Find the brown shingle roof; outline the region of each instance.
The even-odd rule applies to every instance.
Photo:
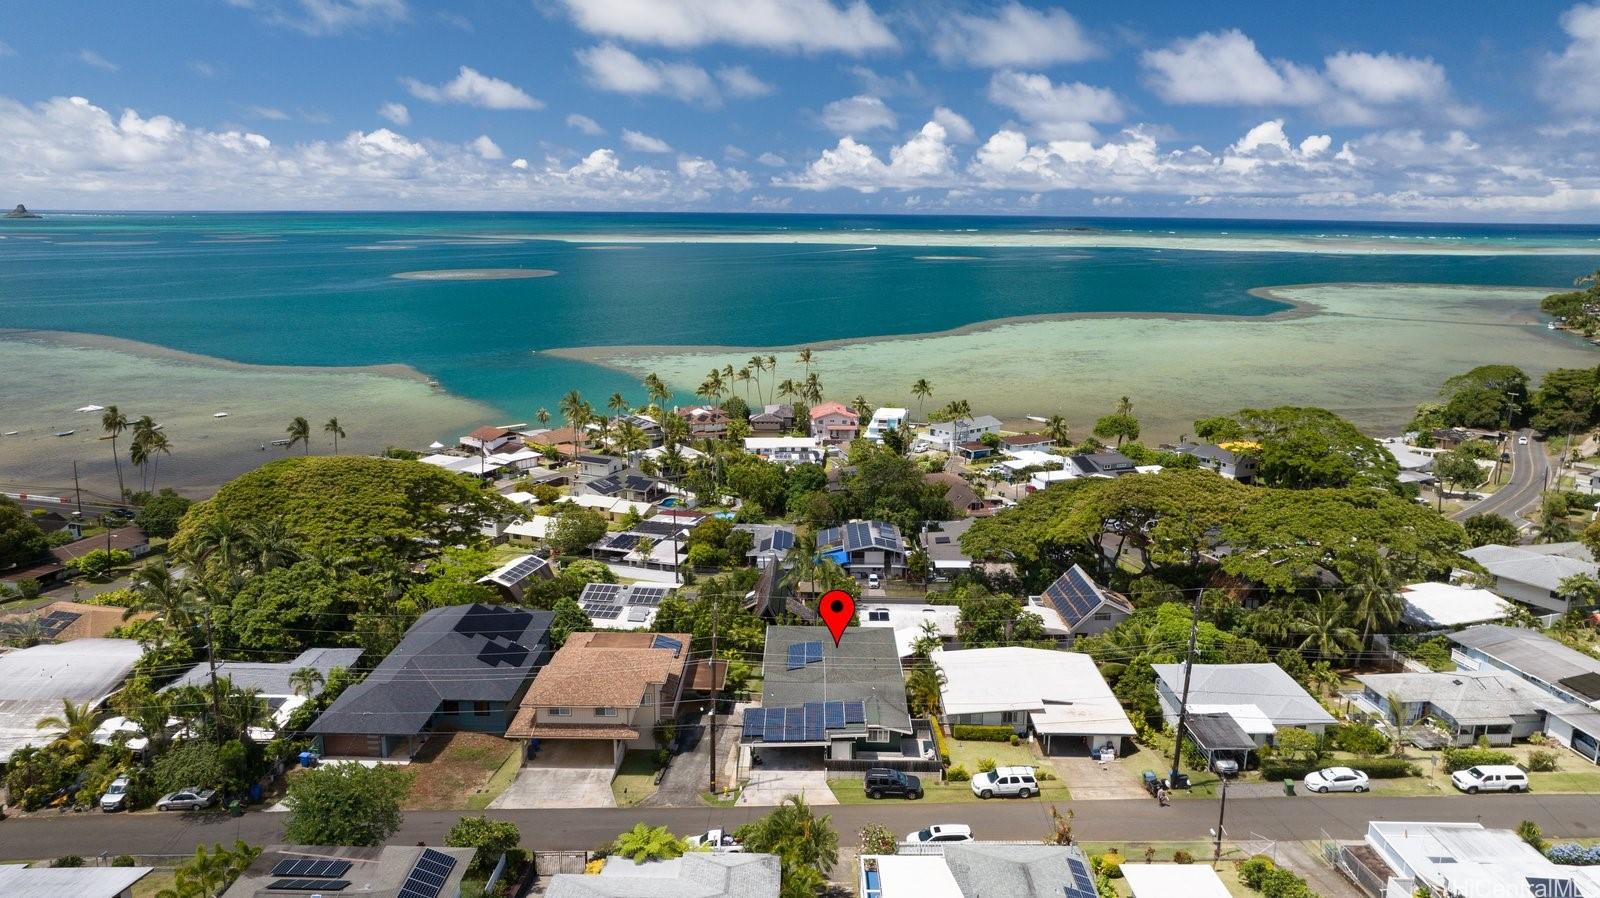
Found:
[[[650,648],[655,633],[610,631],[601,633],[585,632],[571,634],[564,645],[539,672],[522,702],[523,707],[581,706],[596,707],[637,707],[645,696],[647,686],[664,684],[673,675],[681,676],[689,661],[688,647],[692,637],[687,634],[662,634],[678,641],[681,647],[677,652],[667,648]]]
[[[505,428],[492,426],[484,426],[476,429],[468,437],[483,442],[489,442],[510,435],[512,432]]]
[[[511,738],[636,740],[641,735],[636,728],[625,725],[540,723],[536,720],[537,709],[525,707],[519,709],[506,734]]]

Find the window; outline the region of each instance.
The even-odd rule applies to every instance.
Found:
[[[478,717],[487,717],[492,715],[491,706],[489,702],[485,701],[476,701],[474,704],[474,715]]]
[[[1112,613],[1109,611],[1097,611],[1093,616],[1093,620],[1098,621],[1108,621],[1112,619]]]
[[[1017,722],[1018,712],[1012,711],[1001,712],[1000,719],[1002,724],[1014,724]]]
[[[443,700],[440,705],[440,713],[446,715],[453,715],[458,713],[458,702],[451,700]]]
[[[616,708],[612,707],[601,707],[594,709],[595,715],[599,717],[616,717],[618,712]]]
[[[571,709],[563,707],[553,707],[548,709],[549,715],[553,717],[567,717],[571,715]]]

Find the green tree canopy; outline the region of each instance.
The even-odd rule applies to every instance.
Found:
[[[1268,409],[1244,409],[1234,415],[1239,430],[1230,437],[1251,440],[1259,444],[1259,476],[1264,485],[1295,489],[1355,486],[1394,488],[1399,468],[1394,459],[1378,442],[1363,434],[1350,423],[1332,412],[1316,407],[1280,406]]]
[[[1547,434],[1572,434],[1591,426],[1596,420],[1597,398],[1596,370],[1591,369],[1554,369],[1545,374],[1532,400],[1535,411],[1530,422],[1535,429]]]
[[[399,827],[401,822],[400,804],[410,788],[412,774],[399,766],[379,765],[370,768],[355,764],[316,767],[290,778],[287,800],[289,814],[284,833],[287,842],[303,845],[375,846],[383,844]]]
[[[774,854],[780,858],[781,870],[780,898],[813,898],[825,883],[824,872],[838,863],[838,835],[828,816],[817,816],[800,795],[790,795],[769,815],[738,827],[734,834],[749,851]]]
[[[554,513],[546,540],[554,550],[562,554],[572,554],[581,551],[604,536],[607,530],[606,520],[599,512],[570,503],[565,503]]]
[[[215,619],[219,647],[225,654],[239,649],[253,659],[263,652],[277,654],[297,652],[309,646],[330,644],[335,634],[347,630],[349,616],[361,608],[379,603],[382,591],[367,577],[346,572],[331,576],[313,561],[302,561],[285,568],[274,568],[251,578],[216,612]]]
[[[957,628],[957,637],[965,647],[978,648],[1012,645],[1034,645],[1047,648],[1053,642],[1046,638],[1042,619],[1037,613],[1027,609],[1022,601],[1010,595],[990,593],[982,588],[968,586],[955,589],[959,612]]]
[[[1520,533],[1516,525],[1503,516],[1492,513],[1480,513],[1468,517],[1464,522],[1464,528],[1471,546],[1476,547],[1491,544],[1514,545],[1519,541]]]
[[[45,555],[49,549],[49,544],[43,532],[18,503],[6,497],[0,497],[0,570],[35,561]]]
[[[1445,400],[1443,419],[1447,425],[1491,429],[1499,428],[1522,419],[1529,401],[1529,377],[1521,369],[1512,365],[1492,364],[1479,366],[1465,373],[1447,379],[1441,387],[1441,397]]]
[[[520,843],[520,832],[517,826],[510,821],[494,820],[481,815],[477,817],[461,817],[451,828],[444,843],[450,847],[473,848],[477,851],[472,864],[473,868],[480,871],[490,870],[501,855],[518,847]]]
[[[843,491],[831,497],[836,504],[834,511],[840,519],[858,518],[889,521],[907,533],[915,532],[924,520],[949,520],[954,514],[946,497],[947,485],[927,482],[918,463],[882,446],[859,440],[850,449],[850,459],[854,469],[842,478]]]
[[[178,494],[170,488],[162,488],[159,492],[146,498],[140,507],[135,520],[138,526],[149,536],[169,538],[176,534],[181,520],[192,504],[190,500]]]

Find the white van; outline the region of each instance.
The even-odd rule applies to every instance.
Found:
[[[1026,766],[1012,766],[1010,767],[999,767],[992,771],[978,774],[972,777],[971,788],[974,794],[983,799],[999,796],[1028,798],[1038,794],[1040,790],[1035,775],[1034,768]]]
[[[1451,777],[1452,783],[1459,789],[1470,794],[1499,791],[1516,793],[1527,791],[1529,787],[1528,775],[1522,769],[1511,765],[1480,765],[1453,773]]]

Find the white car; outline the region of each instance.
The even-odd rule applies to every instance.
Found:
[[[904,840],[908,843],[961,843],[975,841],[970,827],[962,824],[943,824],[930,826],[924,829],[908,834]]]
[[[1309,773],[1304,779],[1304,787],[1310,791],[1322,794],[1333,792],[1354,792],[1361,793],[1369,790],[1369,778],[1366,773],[1346,767],[1331,767]]]
[[[128,776],[119,774],[109,785],[99,802],[102,811],[109,812],[126,809],[130,781]]]
[[[711,829],[704,833],[690,837],[686,840],[688,845],[693,849],[697,849],[707,845],[713,853],[743,853],[744,849],[742,845],[732,834],[721,829]]]
[[[971,778],[971,788],[974,794],[983,799],[988,799],[995,796],[1029,798],[1040,793],[1040,789],[1035,775],[1034,768],[1026,766],[1015,766],[1011,767],[999,767],[992,771],[977,774]]]
[[[879,575],[875,573],[868,574],[867,583],[867,587],[870,589],[878,589],[881,583]]]
[[[1519,436],[1518,441],[1518,445],[1526,445],[1530,442],[1527,436]]]

